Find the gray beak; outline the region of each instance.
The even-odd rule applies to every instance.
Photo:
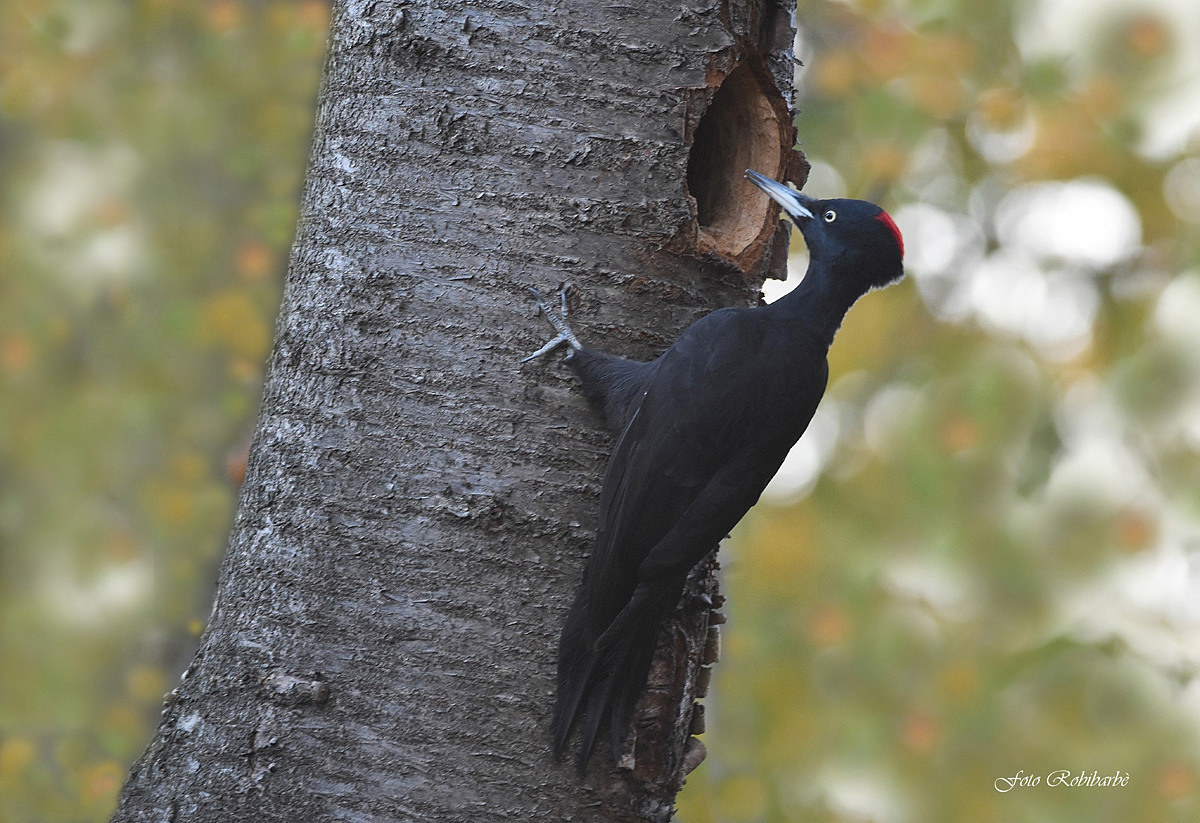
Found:
[[[777,182],[753,170],[746,170],[745,177],[766,193],[769,197],[779,203],[793,221],[797,222],[801,219],[811,219],[815,217],[809,207],[815,200],[783,184]]]

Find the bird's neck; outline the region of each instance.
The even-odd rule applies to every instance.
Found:
[[[782,315],[812,335],[828,349],[848,310],[861,295],[843,279],[835,278],[830,266],[814,261],[810,265],[801,283],[773,305]]]

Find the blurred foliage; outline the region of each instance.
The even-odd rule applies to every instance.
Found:
[[[809,192],[874,197],[895,214],[907,239],[909,280],[859,303],[831,352],[831,390],[794,463],[724,553],[730,622],[709,705],[709,755],[679,799],[683,821],[1192,821],[1200,818],[1200,643],[1200,141],[1195,136],[1197,36],[1174,3],[926,0],[802,0],[801,143],[815,165]],[[104,820],[203,624],[244,461],[310,133],[328,12],[320,1],[3,0],[0,13],[0,375],[0,821]],[[1129,774],[1124,788],[1047,787],[1052,770]],[[995,780],[1037,774],[1042,785],[997,792]]]
[[[0,822],[106,820],[129,765],[147,744],[163,699],[189,658],[210,604],[211,585],[229,527],[294,224],[328,23],[328,6],[316,0],[169,2],[162,0],[2,0],[0,11],[0,349]]]
[[[876,823],[1070,821],[1192,821],[1200,819],[1200,263],[1200,76],[1200,16],[1185,3],[917,0],[800,1],[800,136],[813,167],[809,193],[875,198],[893,213],[906,236],[908,279],[856,305],[832,349],[830,393],[808,435],[810,459],[782,475],[724,553],[729,622],[708,705],[708,757],[680,796],[681,821],[872,821]],[[1047,774],[1056,771],[1129,775],[1123,787],[1049,786]],[[995,780],[1037,775],[1041,784],[997,791]],[[799,242],[793,269],[806,265]]]

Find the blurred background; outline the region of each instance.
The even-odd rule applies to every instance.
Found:
[[[208,611],[249,441],[303,180],[328,23],[328,3],[245,0],[0,0],[0,446],[0,823],[106,821],[128,768],[149,742],[162,702],[189,660]]]
[[[906,234],[908,279],[856,305],[831,353],[831,390],[805,438],[724,554],[728,623],[707,716],[709,756],[680,796],[680,820],[857,822],[1188,821],[1200,820],[1200,3],[1190,0],[800,0],[801,143],[813,165],[810,193],[867,197],[885,204]],[[151,738],[163,696],[186,664],[206,615],[244,464],[308,150],[329,10],[322,0],[0,0],[0,821],[105,821],[128,767]],[[1048,787],[1052,771],[1129,776],[1124,787]],[[994,787],[1017,774],[1040,776],[1041,786]],[[796,243],[793,270],[804,271],[804,246]],[[792,286],[768,284],[768,300]]]

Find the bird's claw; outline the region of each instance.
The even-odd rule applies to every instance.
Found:
[[[567,304],[567,286],[563,286],[560,292],[561,307],[557,312],[535,288],[529,288],[537,302],[539,308],[545,315],[558,334],[538,350],[524,358],[519,362],[524,363],[549,353],[565,343],[571,347],[568,358],[577,350],[582,349],[581,345],[567,322],[568,311]]]

